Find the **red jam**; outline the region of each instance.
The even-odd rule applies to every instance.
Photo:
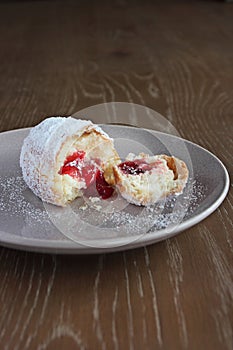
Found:
[[[98,170],[96,174],[96,188],[99,195],[102,199],[107,199],[111,197],[114,191],[114,188],[107,183],[104,178],[103,173],[101,170]]]
[[[139,159],[137,160],[131,161],[127,161],[123,162],[120,164],[118,166],[124,174],[135,175],[139,175],[137,174],[144,173],[152,169],[152,166],[144,161]]]
[[[120,164],[118,166],[123,173],[127,175],[139,175],[140,173],[144,173],[147,171],[151,171],[151,170],[156,168],[159,169],[164,164],[160,161],[162,160],[156,160],[155,162],[151,163],[147,163],[145,160],[141,159],[136,159],[133,161],[127,161],[123,162]]]
[[[94,161],[89,160],[85,160],[85,151],[78,151],[67,157],[62,167],[59,172],[60,176],[61,175],[67,174],[72,177],[80,180],[84,180],[88,189],[91,185],[95,182],[97,192],[102,199],[107,199],[111,197],[114,191],[113,187],[110,186],[105,180],[102,171],[98,169],[97,165],[99,162],[98,160]]]
[[[63,166],[60,171],[59,174],[63,175],[66,174],[70,175],[71,177],[78,178],[85,181],[87,187],[94,182],[96,174],[97,169],[95,163],[89,162],[84,160],[85,156],[85,152],[83,151],[79,151],[75,152],[71,155],[67,157],[65,161]]]
[[[83,151],[77,151],[75,152],[71,155],[67,157],[64,163],[64,166],[63,167],[69,163],[74,162],[74,161],[77,162],[80,160],[83,160],[85,156],[85,152]]]

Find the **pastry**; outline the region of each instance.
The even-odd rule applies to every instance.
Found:
[[[129,202],[136,205],[141,205],[145,206],[150,205],[171,194],[181,194],[188,178],[188,169],[184,162],[177,158],[164,155],[159,155],[151,156],[147,154],[141,153],[137,156],[132,153],[130,153],[124,162],[113,165],[113,173],[105,176],[106,181],[108,181],[109,177],[114,178],[114,181],[111,180],[115,185],[122,196]]]
[[[44,201],[61,206],[65,206],[70,202],[81,195],[81,191],[87,188],[97,181],[96,188],[102,198],[107,198],[113,190],[106,182],[103,176],[105,167],[119,159],[119,157],[114,147],[112,139],[98,126],[87,120],[76,119],[71,117],[50,117],[31,129],[23,144],[20,157],[20,164],[25,182],[34,193]]]

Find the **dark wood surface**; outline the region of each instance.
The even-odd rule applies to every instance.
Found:
[[[116,1],[39,2],[0,2],[0,131],[36,125],[47,115],[67,115],[97,103],[116,101],[132,102],[148,106],[164,115],[176,128],[183,137],[201,145],[217,155],[232,173],[233,94],[233,6],[224,2],[210,1]],[[84,256],[60,256],[33,253],[0,248],[0,349],[211,349],[231,350],[233,346],[233,307],[232,255],[233,251],[232,190],[223,204],[207,219],[176,237],[147,247],[119,253]]]

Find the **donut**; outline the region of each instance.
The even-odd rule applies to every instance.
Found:
[[[187,182],[189,172],[185,163],[178,158],[165,155],[157,155],[151,156],[147,154],[141,153],[137,155],[130,153],[123,162],[119,162],[113,165],[113,172],[110,174],[105,176],[107,182],[109,177],[111,177],[111,181],[116,187],[119,193],[130,203],[140,206],[146,206],[151,205],[159,201],[159,200],[172,194],[181,194]]]
[[[65,206],[81,195],[82,191],[86,189],[98,180],[98,189],[104,199],[112,191],[106,182],[103,175],[106,166],[110,174],[110,165],[120,158],[114,147],[113,140],[98,126],[94,124],[89,120],[77,119],[70,117],[49,117],[31,129],[22,146],[20,157],[20,164],[24,180],[33,193],[43,201],[60,206]]]

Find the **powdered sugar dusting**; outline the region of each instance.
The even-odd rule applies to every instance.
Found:
[[[6,232],[9,232],[15,235],[40,239],[64,239],[63,235],[54,227],[42,203],[29,189],[24,181],[22,176],[19,174],[14,177],[0,177],[0,191],[1,195],[0,200],[0,219],[1,225],[0,229]]]
[[[72,204],[73,213],[78,213],[78,220],[98,228],[104,232],[100,235],[95,235],[95,239],[120,237],[147,234],[178,224],[183,220],[187,220],[195,211],[206,196],[206,187],[196,180],[189,184],[192,186],[191,197],[187,191],[179,197],[172,196],[163,201],[155,205],[143,208],[128,204],[123,210],[108,212],[106,201],[90,199],[89,204],[82,199],[75,200]],[[14,177],[0,177],[0,214],[1,230],[21,237],[51,240],[68,240],[59,230],[59,226],[55,227],[51,221],[49,216],[42,202],[29,190],[20,173]],[[77,232],[80,237],[88,237],[88,233],[84,226],[83,232]],[[77,229],[81,223],[77,222]],[[66,210],[64,207],[58,210]]]
[[[77,229],[71,233],[72,239],[85,237],[85,232],[79,227],[81,227],[78,223],[80,221],[98,229],[99,229],[98,235],[99,238],[103,238],[104,234],[106,236],[106,232],[102,234],[101,229],[105,230],[108,229],[107,234],[110,237],[115,237],[132,236],[146,234],[178,225],[183,221],[189,219],[204,199],[206,195],[206,187],[196,180],[192,182],[190,179],[182,195],[178,196],[173,195],[153,205],[145,207],[140,207],[129,204],[126,204],[122,210],[109,210],[109,207],[113,207],[111,201],[98,201],[98,205],[91,200],[78,199],[71,205],[73,213],[77,215],[77,225],[75,227],[75,220],[72,225]]]

